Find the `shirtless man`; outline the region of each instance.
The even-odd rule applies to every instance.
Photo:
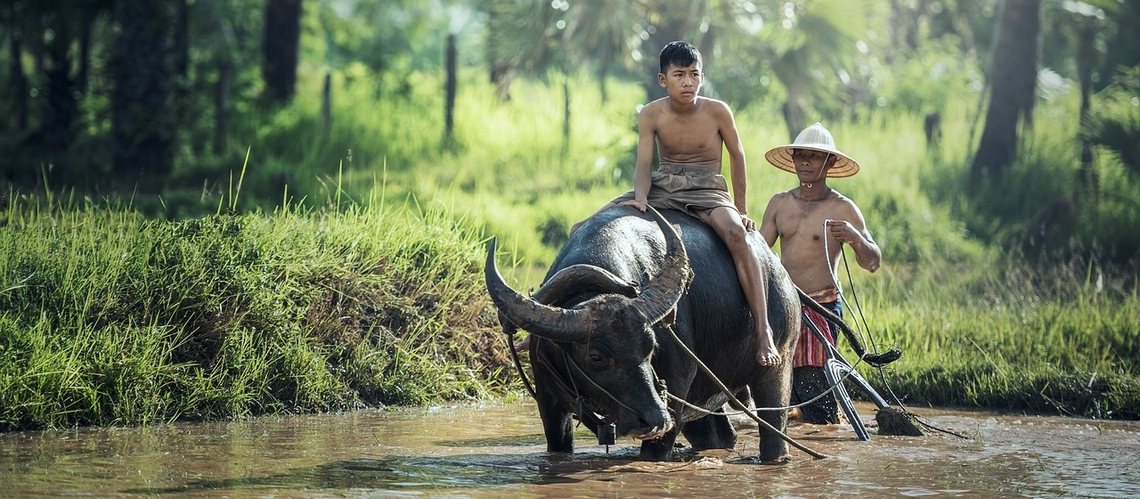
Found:
[[[854,251],[858,265],[873,273],[881,264],[881,251],[866,228],[863,216],[855,203],[827,185],[827,179],[854,175],[859,169],[858,163],[837,150],[831,135],[818,121],[801,132],[792,144],[772,149],[766,153],[766,159],[776,167],[796,174],[800,183],[797,187],[774,195],[764,212],[760,232],[770,247],[780,240],[782,262],[794,283],[812,298],[838,315],[842,315],[839,284],[836,274],[843,244],[849,244]],[[814,398],[829,387],[822,369],[827,358],[825,349],[805,323],[793,361],[793,403],[801,403]],[[835,398],[829,393],[826,397],[801,409],[804,422],[816,424],[831,424],[839,422]],[[813,323],[823,331],[828,331],[833,344],[837,333],[837,325],[826,322],[822,316],[806,308]]]
[[[644,106],[639,113],[639,138],[633,190],[609,202],[602,210],[617,204],[632,206],[644,212],[648,204],[659,209],[678,210],[698,218],[713,228],[729,249],[747,302],[753,317],[757,342],[756,361],[762,366],[776,366],[782,360],[776,347],[768,320],[766,291],[759,261],[747,239],[747,233],[756,229],[756,222],[747,217],[746,194],[746,159],[732,112],[724,102],[698,95],[704,79],[701,53],[692,45],[682,40],[668,43],[661,51],[658,82],[669,94]],[[734,195],[729,195],[726,182],[722,174],[722,152],[727,149]],[[661,161],[658,170],[652,171],[654,146]],[[578,222],[571,231],[575,230],[584,222]]]

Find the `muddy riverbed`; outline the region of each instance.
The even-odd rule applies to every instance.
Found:
[[[575,456],[547,454],[536,409],[529,401],[504,404],[359,411],[349,413],[261,418],[246,421],[157,425],[143,428],[93,428],[0,434],[0,497],[84,496],[89,497],[684,497],[813,497],[837,495],[865,497],[1140,497],[1140,422],[1115,422],[917,409],[925,421],[969,438],[935,432],[923,437],[878,436],[872,429],[871,442],[858,441],[849,426],[796,425],[789,429],[790,435],[809,447],[833,457],[818,460],[792,448],[792,463],[775,466],[754,463],[757,439],[756,424],[742,418],[737,421],[741,435],[737,449],[697,453],[682,451],[679,461],[658,463],[636,461],[637,443],[619,440],[613,447],[599,446],[588,430],[578,430]],[[873,407],[859,406],[866,423],[873,425]]]

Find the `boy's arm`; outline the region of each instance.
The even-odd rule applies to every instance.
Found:
[[[652,167],[653,150],[655,145],[655,128],[650,117],[654,110],[649,106],[645,106],[639,115],[638,124],[639,137],[637,149],[636,165],[634,175],[634,206],[642,211],[646,210],[648,194],[652,183],[651,171]]]
[[[729,157],[730,167],[730,173],[733,189],[733,200],[739,213],[742,217],[747,216],[747,186],[745,153],[739,135],[731,109],[727,105],[722,103],[723,109],[723,116],[719,116],[719,130]]]

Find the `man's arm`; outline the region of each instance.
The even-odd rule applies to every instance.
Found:
[[[762,222],[759,231],[769,247],[773,247],[778,237],[778,231],[776,227],[777,198],[781,195],[776,193],[770,200],[762,215]]]
[[[841,242],[850,244],[855,254],[858,265],[870,272],[875,272],[881,266],[881,251],[866,228],[864,219],[858,207],[852,202],[846,201],[850,211],[849,216],[851,221],[837,220],[829,221],[829,231]]]

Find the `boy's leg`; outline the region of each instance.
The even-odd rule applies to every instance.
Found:
[[[731,253],[740,283],[750,310],[754,318],[757,343],[756,359],[759,364],[767,366],[779,365],[781,357],[774,343],[773,335],[768,320],[766,287],[759,261],[748,242],[747,234],[737,211],[724,207],[718,207],[708,213],[699,211],[702,219],[709,224],[725,243]]]

